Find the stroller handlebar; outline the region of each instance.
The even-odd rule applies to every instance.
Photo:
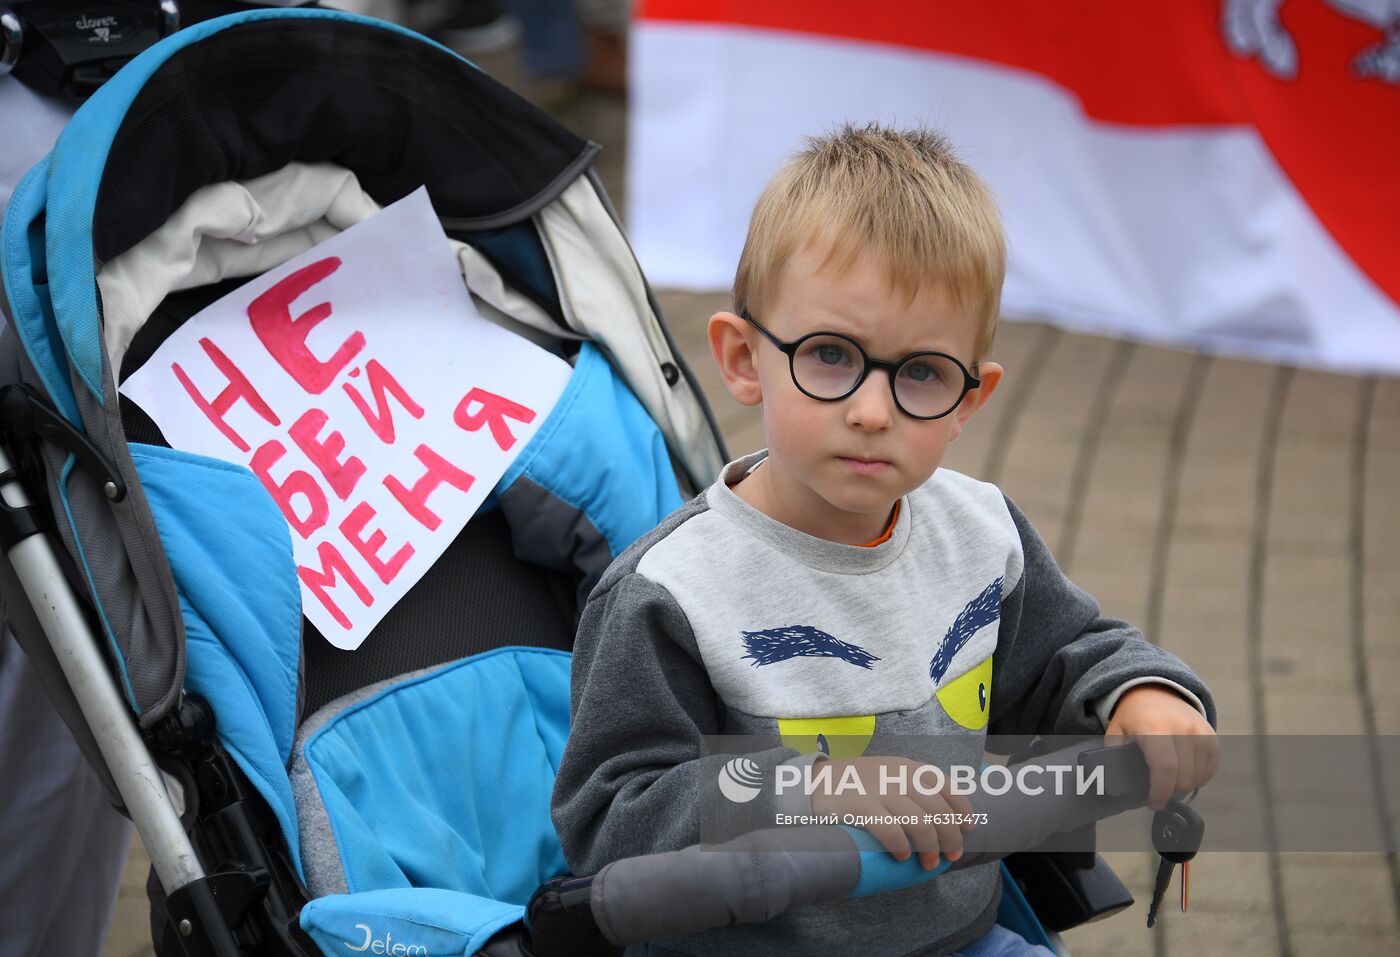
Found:
[[[699,846],[617,860],[590,877],[558,878],[539,887],[528,906],[526,920],[536,957],[558,954],[615,954],[620,946],[661,938],[682,936],[733,924],[765,922],[795,908],[911,886],[945,872],[983,864],[1041,846],[1052,837],[1146,804],[1149,778],[1146,763],[1137,744],[1106,748],[1088,741],[1013,765],[1067,765],[1090,769],[1102,767],[1101,785],[1093,794],[1057,793],[1026,794],[1011,788],[1000,794],[978,794],[973,807],[986,818],[963,837],[964,853],[955,863],[944,858],[932,871],[923,871],[914,855],[898,862],[865,831],[843,825],[810,824],[753,831],[721,844]],[[583,944],[592,929],[593,950]]]

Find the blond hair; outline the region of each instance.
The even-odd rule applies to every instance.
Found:
[[[887,271],[892,289],[912,300],[929,282],[943,282],[959,306],[973,314],[977,325],[973,362],[986,358],[994,337],[1005,270],[1005,248],[999,213],[987,187],[970,168],[957,159],[943,134],[925,129],[899,131],[873,123],[863,127],[847,124],[828,136],[814,137],[766,186],[755,207],[735,279],[733,295],[735,313],[762,313],[788,260],[809,242],[827,250],[822,268],[844,272],[865,252],[871,252]]]

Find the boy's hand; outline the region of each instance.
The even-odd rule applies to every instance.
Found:
[[[1124,737],[1134,738],[1141,749],[1150,769],[1149,806],[1155,811],[1161,810],[1174,793],[1185,794],[1206,783],[1216,772],[1220,757],[1220,744],[1215,731],[1195,707],[1167,686],[1146,684],[1133,687],[1123,694],[1115,706],[1105,738]]]
[[[911,819],[917,823],[873,823],[864,826],[898,861],[909,858],[911,844],[919,853],[919,864],[927,871],[938,866],[940,850],[951,862],[962,856],[962,832],[973,829],[972,805],[966,796],[946,793],[925,794],[913,786],[915,771],[924,765],[908,758],[889,756],[866,756],[849,759],[834,759],[822,763],[831,765],[829,781],[834,789],[841,781],[847,766],[855,767],[865,793],[830,794],[819,790],[812,795],[813,812],[819,814],[836,813],[875,817],[891,816]],[[906,793],[881,793],[881,767],[895,768],[907,764],[903,779],[907,784]],[[925,815],[937,816],[929,823],[925,823]]]

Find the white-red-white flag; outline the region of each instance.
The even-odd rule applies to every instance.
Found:
[[[991,184],[1006,219],[1011,254],[1003,308],[1008,317],[1046,318],[1069,327],[1341,369],[1400,372],[1400,0],[998,0],[644,0],[634,26],[629,225],[642,265],[655,284],[720,289],[731,282],[752,204],[767,179],[807,136],[848,120],[936,126],[949,133],[963,157]]]

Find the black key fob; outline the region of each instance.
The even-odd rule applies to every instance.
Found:
[[[1192,807],[1172,798],[1163,809],[1155,814],[1152,824],[1152,839],[1155,850],[1165,859],[1174,863],[1182,863],[1193,858],[1201,846],[1205,828],[1203,819]]]

